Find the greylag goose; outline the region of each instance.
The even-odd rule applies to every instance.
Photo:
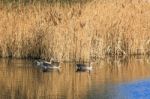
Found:
[[[89,64],[82,63],[84,64],[78,63],[80,64],[76,64],[77,70],[81,71],[92,70],[92,64],[94,63],[87,63]]]
[[[55,59],[51,59],[50,62],[43,60],[37,60],[35,61],[36,65],[42,68],[44,72],[45,71],[48,71],[48,69],[59,69],[60,67],[60,62],[56,61],[53,60]]]

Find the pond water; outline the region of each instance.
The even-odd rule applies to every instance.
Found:
[[[60,70],[52,70],[48,72],[42,72],[42,70],[38,68],[33,64],[33,60],[6,59],[0,59],[0,99],[150,99],[150,60],[147,58],[134,58],[126,59],[128,58],[120,59],[108,58],[98,62],[93,65],[93,70],[89,72],[90,71],[82,72],[77,72],[74,63],[65,63],[61,64],[62,66]]]

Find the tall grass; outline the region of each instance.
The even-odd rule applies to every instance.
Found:
[[[121,55],[144,54],[150,54],[150,10],[150,2],[142,0],[141,1],[137,0],[111,0],[113,1],[107,0],[94,0],[83,5],[80,3],[72,4],[71,6],[67,4],[65,6],[61,6],[61,3],[56,3],[53,5],[46,3],[33,3],[25,5],[19,4],[21,5],[17,6],[11,3],[5,4],[7,5],[1,3],[0,8],[0,56],[3,57],[26,58],[41,58],[48,59],[52,57],[56,58],[59,60],[88,60],[92,57],[96,58],[103,57],[107,54],[108,55]]]

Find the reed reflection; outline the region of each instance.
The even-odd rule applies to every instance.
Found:
[[[64,63],[62,64],[62,68],[59,70],[51,70],[47,72],[43,72],[38,68],[33,65],[32,60],[21,60],[15,59],[11,60],[5,59],[0,59],[0,98],[3,99],[99,99],[99,97],[104,98],[112,98],[114,99],[119,97],[120,98],[124,97],[120,95],[120,89],[116,86],[122,83],[134,81],[134,80],[147,79],[150,75],[150,64],[148,63],[149,59],[147,58],[138,59],[125,57],[126,58],[109,58],[99,61],[95,64],[93,64],[93,68],[91,72],[82,72],[80,71],[76,72],[76,67],[74,63]]]

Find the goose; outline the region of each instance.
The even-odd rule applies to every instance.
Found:
[[[60,62],[56,61],[58,62],[54,61],[54,59],[51,59],[50,62],[43,60],[37,60],[35,61],[36,65],[40,67],[45,71],[47,71],[49,69],[56,69],[54,68],[59,69],[60,67]]]
[[[83,71],[90,70],[88,71],[92,70],[92,66],[93,62],[92,64],[91,62],[87,64],[83,63],[85,64],[78,63],[80,64],[76,64],[77,70],[79,71]]]

